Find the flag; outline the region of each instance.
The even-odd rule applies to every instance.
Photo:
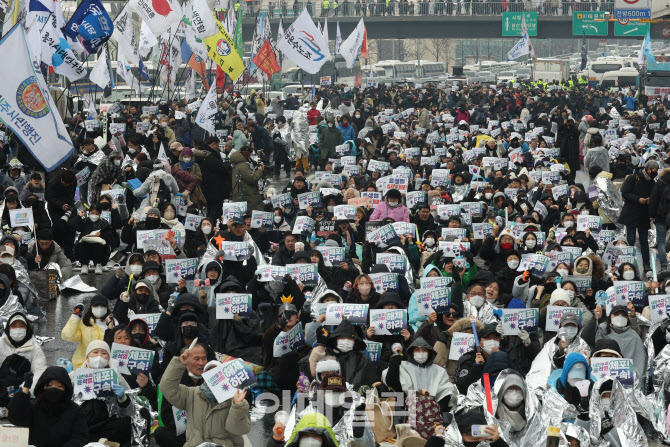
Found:
[[[234,34],[237,24],[237,13],[234,8],[230,8],[224,19],[222,23],[223,23],[224,27],[229,34],[232,35]]]
[[[638,53],[638,64],[643,65],[646,58],[648,68],[656,68],[656,60],[653,51],[652,43],[650,37],[650,33],[648,32],[644,39],[641,47]]]
[[[43,3],[42,1],[38,0],[29,0],[27,14],[25,22],[27,26],[32,27],[35,23],[36,20],[40,25],[44,25],[46,23],[47,19],[53,12],[53,2],[48,0]],[[17,2],[18,4],[18,0],[14,0]],[[4,31],[7,31],[6,27]]]
[[[151,78],[141,58],[140,57],[139,64],[139,72],[140,76],[144,78],[148,81],[151,82]]]
[[[335,53],[338,54],[339,54],[340,44],[341,46],[342,40],[341,33],[340,31],[339,22],[337,22],[336,31],[335,49]]]
[[[118,53],[124,55],[130,63],[137,64],[139,63],[139,54],[138,45],[135,38],[135,34],[133,28],[133,23],[130,8],[126,6],[117,16],[113,24],[113,33],[112,35],[117,42],[118,48]]]
[[[197,96],[196,92],[195,77],[195,72],[189,68],[188,71],[188,75],[185,83],[186,85],[186,90],[185,97],[188,102],[192,101]]]
[[[167,31],[170,26],[178,24],[181,20],[183,16],[182,8],[177,1],[169,0],[129,0],[128,5],[144,20],[155,35],[160,35]]]
[[[253,62],[257,65],[259,69],[263,71],[269,79],[274,73],[281,71],[281,68],[277,62],[276,57],[269,40],[266,40],[264,44],[261,47],[258,53],[254,58]]]
[[[323,30],[320,20],[317,20],[317,27],[320,33],[323,35]]]
[[[217,33],[216,19],[214,17],[213,13],[209,8],[206,0],[194,0],[191,7],[187,12],[186,16],[197,36],[201,40],[214,35]]]
[[[587,45],[585,37],[585,33],[583,33],[582,47],[581,52],[581,68],[579,69],[583,70],[586,68],[587,64]]]
[[[277,37],[275,42],[279,42],[279,41],[282,37],[284,35],[283,20],[280,16],[280,21],[278,25],[277,36]],[[283,64],[282,60],[283,58],[280,51],[279,60],[279,65],[282,66]]]
[[[40,29],[42,43],[41,48],[41,58],[42,62],[52,67],[56,73],[66,76],[71,81],[75,81],[87,75],[86,70],[76,57],[72,51],[61,31],[57,25],[57,15],[51,14],[48,19],[46,24]],[[33,26],[40,26],[40,23],[34,23]]]
[[[34,158],[49,172],[55,169],[71,156],[74,151],[73,145],[45,81],[34,65],[28,50],[23,26],[15,26],[0,41],[0,60],[8,62],[0,66],[0,119],[26,147]]]
[[[262,27],[263,25],[263,19],[262,14],[258,13],[256,20],[256,25],[254,29],[251,46],[251,51],[250,55],[252,59],[250,64],[249,71],[250,73],[254,73],[257,71],[257,67],[253,62],[253,60],[260,49],[263,42],[261,40],[263,33]]]
[[[118,56],[117,65],[117,74],[123,79],[124,79],[127,85],[135,89],[138,94],[141,94],[142,90],[142,86],[132,73],[131,68],[123,54]]]
[[[205,61],[193,52],[185,40],[183,40],[181,44],[181,51],[182,61],[185,63],[197,73],[199,74],[203,81],[203,85],[205,86],[205,89],[209,90],[209,86],[207,81],[206,72],[206,66]]]
[[[239,8],[234,35],[234,40],[235,46],[240,57],[243,58],[244,56],[244,43],[242,35],[242,8]]]
[[[150,29],[146,23],[147,22],[142,21],[140,29],[139,44],[139,48],[138,50],[141,57],[146,57],[153,48],[158,42],[156,37]]]
[[[365,27],[363,18],[361,18],[357,26],[348,37],[340,46],[340,53],[345,60],[349,69],[353,68],[354,64],[360,53],[365,39]]]
[[[89,93],[88,100],[89,104],[88,111],[88,118],[95,120],[94,119],[98,116],[93,99],[93,98]]]
[[[78,34],[83,38],[83,46],[87,52],[92,53],[96,52],[111,37],[113,30],[112,20],[106,11],[101,0],[83,0],[79,5],[70,19],[63,29],[64,34],[74,40]]]
[[[529,40],[527,35],[522,35],[521,39],[517,43],[508,53],[508,61],[516,59],[521,56],[529,54],[530,50],[529,46],[528,41]]]
[[[365,29],[363,42],[360,54],[363,57],[367,59],[369,58],[367,40],[367,29]]]
[[[232,38],[225,30],[221,23],[217,21],[218,34],[212,36],[203,40],[207,47],[208,53],[217,65],[235,82],[237,81],[244,71],[244,64],[241,57],[237,51]]]
[[[525,13],[522,13],[522,21],[521,28],[522,36],[524,36],[525,35],[528,42],[529,54],[531,58],[535,61],[536,59],[534,49],[530,40],[527,28],[526,20],[525,16],[526,17]]]
[[[314,74],[319,71],[324,64],[330,57],[327,41],[323,37],[314,24],[306,9],[303,9],[302,14],[286,29],[282,38],[277,44],[277,48],[287,57],[293,61],[296,65],[310,74]]]
[[[211,134],[215,134],[214,116],[217,112],[217,100],[216,83],[210,87],[210,88],[200,107],[195,120],[196,124]]]
[[[329,40],[328,26],[327,21],[327,16],[324,21],[323,32],[324,39],[328,42]]]
[[[23,12],[25,7],[24,3],[19,0],[6,0],[6,7],[4,15],[4,19],[2,25],[2,35],[7,34],[12,27],[17,23],[19,16],[19,11]],[[26,21],[27,24],[31,22]]]
[[[97,85],[104,90],[110,83],[110,74],[107,62],[106,48],[104,46],[96,62],[95,67],[91,71],[89,75],[89,79]]]

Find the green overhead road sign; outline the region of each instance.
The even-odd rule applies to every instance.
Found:
[[[637,21],[630,21],[627,19],[619,19],[614,22],[614,36],[633,36],[642,37],[646,36],[650,29],[650,23],[644,23]]]
[[[502,14],[502,37],[521,37],[522,14],[525,14],[526,23],[528,30],[528,36],[537,36],[537,12],[528,12],[524,13],[518,12],[506,12]]]
[[[580,36],[584,35],[589,36],[608,36],[608,21],[596,21],[593,19],[605,19],[606,17],[605,12],[589,12],[573,11],[572,32],[573,36]]]

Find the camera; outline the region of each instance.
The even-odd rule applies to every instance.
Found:
[[[61,218],[61,220],[62,220],[66,223],[69,221],[73,214],[73,210],[70,208],[68,208]]]

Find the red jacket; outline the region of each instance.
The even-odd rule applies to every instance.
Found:
[[[186,190],[193,192],[197,185],[197,180],[193,174],[187,171],[181,169],[176,165],[171,167],[171,174],[175,179],[179,188],[179,192],[182,193]]]
[[[319,121],[318,118],[320,118],[321,114],[319,110],[314,109],[310,109],[307,113],[307,117],[308,119],[309,125],[317,125]]]

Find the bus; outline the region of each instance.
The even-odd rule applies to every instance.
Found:
[[[353,78],[362,74],[359,61],[356,59],[353,67],[349,69],[344,59],[341,55],[337,55],[334,60],[332,59],[326,62],[318,72],[314,74],[307,73],[297,67],[293,67],[282,70],[282,87],[290,85],[299,84],[303,83],[320,85],[321,77],[327,76],[331,76],[331,82],[336,83],[341,78]]]
[[[600,57],[588,63],[587,68],[581,71],[580,75],[586,77],[591,82],[599,83],[603,80],[603,75],[608,72],[621,70],[623,68],[632,67],[637,69],[636,65],[630,58],[616,57]]]

